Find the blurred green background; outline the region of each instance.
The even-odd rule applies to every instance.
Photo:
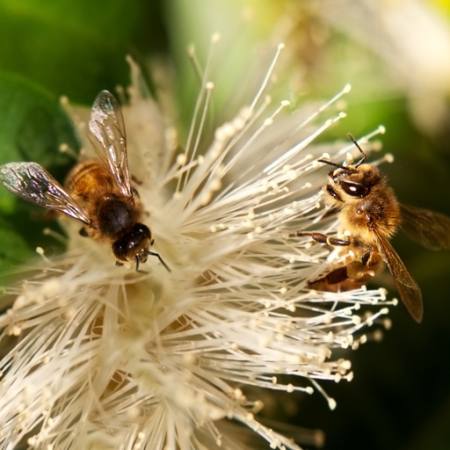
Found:
[[[384,168],[401,201],[450,214],[450,9],[447,1],[422,2],[410,0],[257,1],[145,0],[74,1],[64,0],[0,0],[0,162],[37,160],[62,180],[73,160],[57,151],[63,141],[76,149],[79,141],[57,100],[63,94],[76,103],[89,105],[99,90],[126,84],[129,76],[124,54],[130,54],[144,66],[150,59],[163,58],[172,62],[176,77],[177,107],[180,125],[185,128],[196,92],[194,78],[185,50],[190,42],[196,42],[202,55],[212,32],[219,31],[229,43],[228,51],[216,56],[219,106],[215,110],[216,120],[227,114],[221,109],[235,93],[237,84],[249,65],[247,49],[282,39],[287,43],[287,71],[292,81],[286,85],[297,103],[307,102],[309,98],[327,99],[349,81],[354,89],[348,98],[348,118],[326,135],[329,139],[344,138],[348,131],[358,137],[384,123],[388,133],[383,137],[384,149],[394,154],[397,162]],[[399,235],[394,244],[423,289],[425,304],[424,323],[417,327],[400,306],[392,312],[393,326],[381,343],[366,345],[352,355],[355,377],[353,383],[329,384],[324,387],[339,403],[332,413],[319,396],[301,400],[294,416],[289,408],[291,423],[325,430],[327,449],[427,449],[450,450],[450,253],[429,253]],[[0,274],[32,256],[36,245],[43,243],[42,228],[51,225],[38,209],[28,206],[2,191],[0,195]]]

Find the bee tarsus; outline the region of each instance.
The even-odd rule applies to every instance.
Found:
[[[303,236],[307,236],[311,237],[314,241],[332,246],[347,246],[351,244],[350,239],[342,239],[327,235],[322,233],[316,232],[299,232],[295,235],[299,237]]]

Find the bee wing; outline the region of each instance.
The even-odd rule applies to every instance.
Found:
[[[377,237],[378,248],[392,275],[401,299],[409,313],[418,324],[422,321],[423,313],[423,307],[422,294],[420,288],[415,281],[399,256],[388,240],[381,235],[378,230],[374,230]]]
[[[119,189],[124,196],[129,197],[133,197],[130,181],[128,166],[127,153],[126,133],[124,121],[120,106],[115,97],[108,90],[104,90],[99,93],[94,102],[91,113],[89,124],[90,137],[101,158],[105,163],[113,177]]]
[[[425,209],[405,205],[401,205],[402,225],[402,229],[407,233],[409,237],[423,245],[425,247],[432,250],[446,250],[450,249],[450,217],[443,214]]]
[[[19,162],[17,163],[10,163],[0,166],[0,183],[10,191],[26,200],[46,208],[58,211],[67,215],[86,224],[90,223],[88,215],[84,212],[61,186],[43,167],[36,163],[32,162]]]

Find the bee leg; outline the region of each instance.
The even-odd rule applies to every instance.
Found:
[[[153,256],[157,257],[163,266],[165,267],[168,272],[171,272],[171,270],[167,264],[166,264],[162,258],[159,253],[148,250],[146,251],[146,255]]]
[[[88,233],[85,227],[81,227],[79,231],[79,235],[83,237],[88,237]]]
[[[141,270],[139,268],[140,264],[140,260],[139,256],[136,255],[135,257],[136,265],[136,272],[143,273],[148,273],[147,271]]]
[[[310,237],[317,242],[327,244],[331,246],[347,246],[351,244],[350,240],[348,239],[341,239],[329,236],[325,234],[316,232],[299,232],[295,234],[297,235],[295,236],[308,236]]]
[[[123,262],[117,261],[115,263],[116,266],[122,266],[125,264],[121,263]]]

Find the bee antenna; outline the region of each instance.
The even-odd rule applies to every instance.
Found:
[[[355,164],[355,167],[358,167],[366,160],[367,156],[365,152],[358,143],[356,139],[354,138],[352,134],[348,133],[347,135],[350,140],[351,140],[361,153],[362,155],[361,159]]]
[[[350,173],[354,172],[353,170],[347,167],[340,164],[335,163],[331,161],[323,159],[319,159],[318,162],[319,162],[330,165],[334,167],[339,168],[345,171]]]
[[[168,272],[171,272],[171,270],[169,267],[162,258],[160,254],[159,253],[148,250],[144,253],[149,256],[154,256],[158,258],[161,263],[165,268]]]

